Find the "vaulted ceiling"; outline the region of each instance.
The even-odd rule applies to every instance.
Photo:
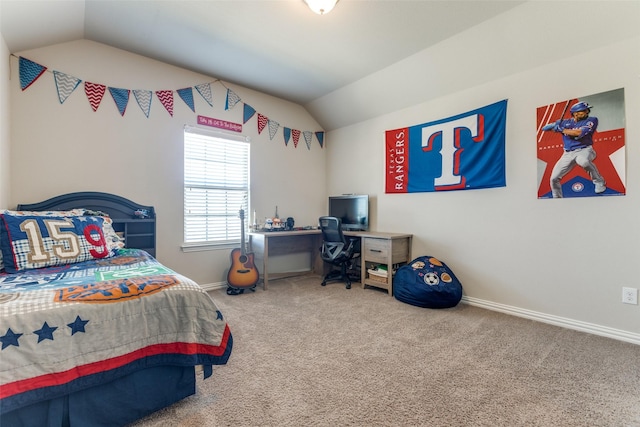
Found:
[[[0,31],[11,53],[79,39],[88,39],[158,60],[291,101],[305,106],[318,99],[519,5],[522,1],[459,0],[455,1],[417,0],[413,1],[341,0],[330,14],[320,16],[310,11],[302,0],[225,0],[188,1],[180,0],[45,0],[0,0]]]

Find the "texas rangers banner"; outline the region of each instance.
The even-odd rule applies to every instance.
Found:
[[[505,171],[505,136],[507,99],[463,114],[436,121],[399,129],[386,131],[386,193],[432,192],[439,191],[502,187],[506,186]]]

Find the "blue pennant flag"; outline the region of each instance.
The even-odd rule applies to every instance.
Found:
[[[24,91],[27,88],[39,78],[47,69],[47,68],[28,59],[19,56],[19,69],[21,89]]]
[[[109,90],[116,104],[121,116],[124,116],[126,108],[128,104],[130,91],[128,89],[114,88],[109,87]]]
[[[243,114],[243,124],[247,124],[246,123],[256,112],[256,110],[252,108],[252,107],[245,103],[244,105]]]
[[[316,137],[318,140],[320,147],[323,148],[324,134],[323,130],[315,133]]]
[[[187,87],[189,88],[178,89],[177,92],[180,97],[190,108],[194,113],[195,111],[194,100],[193,96],[193,92],[191,87]]]
[[[284,127],[283,129],[283,133],[285,145],[288,145],[288,143],[290,139],[291,133],[291,129],[287,127]]]

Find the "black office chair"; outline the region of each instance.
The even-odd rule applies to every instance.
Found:
[[[319,218],[319,222],[323,238],[323,243],[321,249],[321,258],[326,262],[338,267],[339,270],[334,269],[325,276],[321,285],[325,287],[328,281],[339,280],[345,282],[347,290],[351,288],[351,280],[349,276],[349,270],[352,270],[355,263],[354,259],[360,256],[360,238],[348,238],[344,236],[341,226],[341,221],[338,217],[323,216]]]

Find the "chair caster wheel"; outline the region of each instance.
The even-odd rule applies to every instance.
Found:
[[[326,281],[323,281],[321,284],[321,286],[326,286]]]
[[[346,289],[351,289],[351,284],[349,283],[347,284],[346,285]]]

